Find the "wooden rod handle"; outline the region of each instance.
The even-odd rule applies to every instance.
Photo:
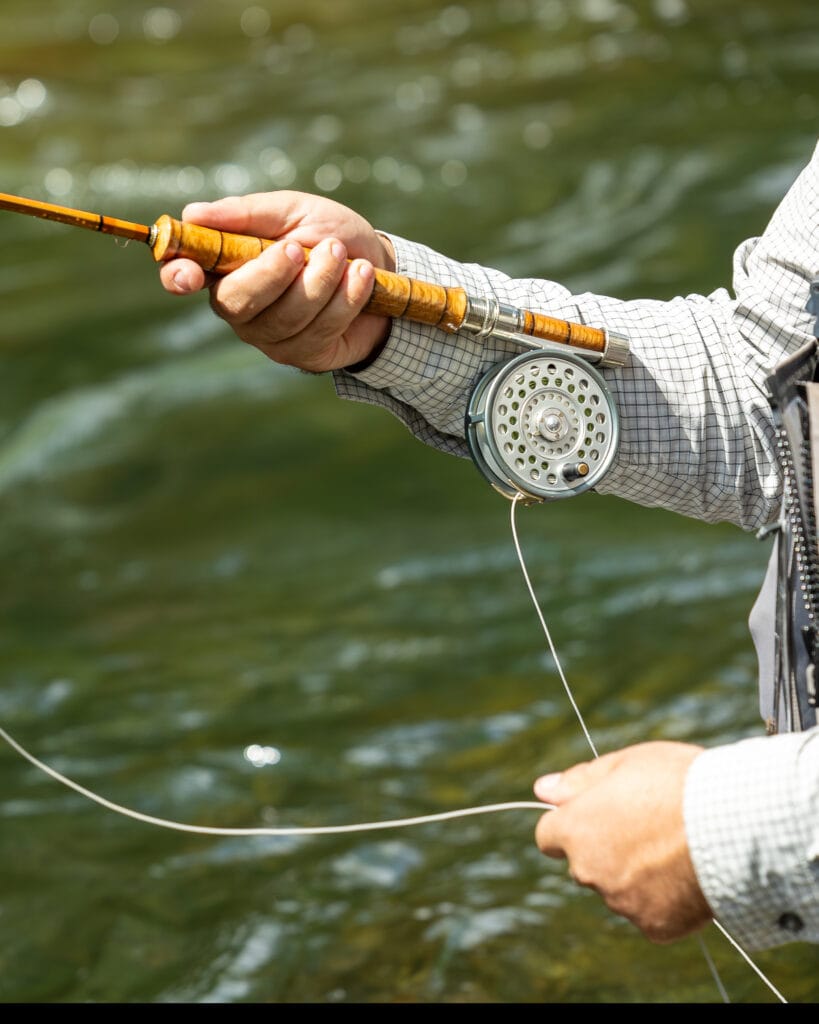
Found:
[[[386,271],[376,269],[374,287],[365,311],[395,318],[403,318],[441,328],[449,333],[455,333],[462,325],[466,314],[468,302],[466,292],[461,288],[450,288],[440,285],[424,282]]]
[[[191,258],[211,274],[225,275],[257,256],[272,244],[272,240],[224,232],[162,215],[153,226],[150,243],[155,260],[161,262],[180,257]],[[365,312],[396,318],[404,318],[440,328],[449,333],[455,333],[463,326],[469,306],[468,296],[462,288],[444,286],[420,281],[376,268],[374,287]],[[530,336],[604,353],[606,347],[606,334],[602,330],[523,310],[521,332]],[[310,250],[304,249],[308,259]]]
[[[521,333],[556,342],[597,352],[604,353],[607,347],[607,336],[605,331],[575,322],[558,319],[526,310],[524,314],[524,322]]]
[[[226,275],[257,256],[273,242],[252,236],[233,234],[191,223],[180,221],[165,214],[160,217],[153,226],[153,232],[150,244],[156,262],[164,262],[177,258],[188,258],[199,264],[206,272],[221,275]]]
[[[257,256],[272,244],[272,240],[224,232],[162,215],[154,225],[151,246],[155,261],[162,262],[182,257],[194,260],[208,273],[226,275]],[[466,293],[461,289],[429,284],[376,268],[374,288],[365,311],[370,313],[397,318],[404,318],[440,327],[450,332],[456,332],[463,322],[467,305]],[[309,257],[310,250],[305,248],[305,254]]]

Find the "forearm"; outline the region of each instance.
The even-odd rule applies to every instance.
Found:
[[[662,302],[646,300],[628,302],[590,294],[574,295],[554,281],[510,278],[500,272],[452,261],[422,246],[394,238],[397,272],[419,279],[460,286],[471,293],[624,334],[630,339],[631,355],[624,367],[603,371],[620,412],[621,436],[617,458],[597,489],[641,504],[662,506],[706,521],[729,520],[751,530],[776,518],[781,487],[781,474],[771,413],[766,393],[766,378],[785,355],[795,352],[813,338],[813,318],[805,309],[810,279],[819,272],[816,237],[819,220],[819,146],[784,198],[761,237],[748,239],[736,249],[733,271],[734,299],[724,290]],[[338,371],[335,383],[341,396],[386,405],[425,441],[465,456],[464,415],[471,390],[485,369],[520,350],[511,344],[489,340],[488,344],[396,321],[383,353],[357,378]]]
[[[782,353],[768,352],[769,366],[753,356],[733,322],[734,305],[726,292],[661,302],[647,300],[628,302],[590,294],[574,295],[556,282],[533,279],[511,279],[499,272],[456,262],[415,243],[394,239],[398,272],[424,280],[433,280],[561,318],[610,329],[628,335],[632,351],[625,367],[603,371],[620,413],[621,439],[615,463],[597,489],[644,505],[661,506],[705,520],[729,520],[751,529],[774,518],[781,483],[770,410],[763,392],[764,378]],[[522,350],[513,344],[493,339],[483,342],[396,320],[386,347],[372,365],[356,377],[337,372],[336,387],[342,397],[381,404],[392,411],[424,442],[465,457],[464,415],[472,388],[486,368]]]

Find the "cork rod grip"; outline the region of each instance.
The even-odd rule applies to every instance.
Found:
[[[272,244],[272,240],[229,233],[174,219],[168,215],[162,215],[151,228],[150,243],[155,260],[161,262],[180,257],[191,258],[210,273],[220,275],[229,273],[258,255]],[[406,319],[438,327],[449,333],[455,333],[462,327],[468,311],[469,301],[465,290],[421,281],[376,268],[374,287],[364,311],[373,314]],[[524,310],[521,333],[597,352],[604,352],[606,348],[606,333],[599,329],[550,317]],[[304,249],[308,259],[310,250]]]
[[[163,214],[154,225],[150,245],[156,262],[165,262],[175,258],[188,258],[199,264],[206,272],[221,275],[226,275],[257,256],[273,242],[252,236],[233,234],[191,223],[180,221]]]
[[[558,319],[542,314],[534,313],[527,310],[524,314],[524,322],[521,333],[592,351],[606,353],[607,337],[605,331],[578,323]]]
[[[162,215],[153,226],[151,246],[155,261],[162,262],[181,257],[192,259],[208,273],[225,275],[257,256],[273,243],[267,239],[229,233],[174,219],[168,215]],[[443,328],[451,333],[457,331],[463,322],[467,303],[465,292],[461,289],[429,284],[376,268],[373,291],[366,307],[366,312],[397,318],[401,317]],[[304,249],[308,259],[310,250]]]

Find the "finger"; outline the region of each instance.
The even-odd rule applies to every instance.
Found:
[[[617,769],[628,750],[618,750],[597,757],[592,760],[578,763],[558,774],[544,776],[535,781],[535,794],[542,800],[558,804],[563,804],[603,781],[609,775]]]
[[[167,292],[178,295],[186,295],[199,291],[207,285],[209,279],[201,266],[189,259],[176,259],[164,264],[160,267],[160,281]]]
[[[308,309],[322,310],[334,295],[344,276],[348,266],[346,246],[338,239],[331,236],[318,244],[311,252],[303,273],[284,298],[283,311],[292,306],[304,304]]]
[[[221,230],[277,240],[299,222],[300,194],[287,191],[280,191],[275,193],[259,193],[242,196],[228,196],[212,202],[196,202],[186,205],[182,212],[182,220]]]
[[[211,305],[215,312],[238,330],[243,325],[249,324],[280,299],[304,268],[305,258],[302,247],[292,242],[279,242],[268,247],[260,255],[214,283],[211,288]]]
[[[533,789],[536,797],[545,803],[558,804],[562,802],[566,797],[563,792],[566,787],[561,787],[561,781],[563,777],[563,773],[555,772],[540,777],[534,782]]]
[[[259,324],[262,336],[259,341],[253,341],[253,334],[249,333],[249,340],[276,361],[288,364],[301,364],[313,354],[328,353],[333,349],[345,349],[338,366],[345,366],[368,354],[372,346],[369,342],[370,335],[379,331],[376,326],[364,336],[363,331],[349,332],[350,327],[372,295],[375,278],[374,265],[367,260],[354,260],[347,266],[341,281],[330,299],[304,328],[289,337],[273,341],[264,336],[263,325]],[[277,309],[276,317],[281,324],[282,311]],[[353,341],[357,341],[361,351],[355,349]],[[283,306],[287,304],[288,296],[281,301]],[[353,334],[362,336],[353,340]],[[251,325],[251,333],[256,325]]]
[[[231,323],[249,325],[241,335],[245,340],[257,345],[272,344],[294,338],[309,327],[312,334],[318,317],[323,314],[344,280],[347,267],[347,250],[338,239],[327,239],[313,249],[300,274],[291,276],[286,288],[281,288],[278,281],[271,281],[259,292],[246,292],[244,277],[237,272],[232,277],[230,294],[224,294],[228,289],[221,289],[218,296],[220,307],[229,311]],[[254,287],[261,289],[264,283],[253,280]],[[288,250],[295,243],[284,243],[284,249]]]
[[[252,204],[252,197],[248,196],[244,197],[230,196],[211,202],[195,202],[186,205],[182,211],[181,217],[183,221],[217,229],[234,231],[244,233],[249,223],[251,215],[251,207],[258,204]]]
[[[559,773],[552,773],[539,777],[534,784],[534,791],[536,796],[543,801],[557,805],[563,804],[585,790],[604,773],[607,766],[604,760],[599,758],[593,761],[581,762]]]
[[[558,811],[551,811],[541,816],[535,830],[535,842],[542,854],[555,859],[566,859],[568,855],[562,834],[560,816]]]
[[[304,330],[286,339],[272,342],[265,339],[254,341],[252,333],[246,339],[275,361],[316,372],[322,372],[355,363],[371,353],[374,341],[385,333],[382,318],[365,316],[357,320],[370,296],[374,280],[374,270],[368,260],[356,260],[351,263],[331,299]]]

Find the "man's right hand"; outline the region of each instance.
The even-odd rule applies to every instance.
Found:
[[[390,318],[361,313],[372,292],[375,268],[394,270],[393,248],[363,217],[334,201],[304,193],[283,191],[227,198],[211,203],[192,203],[184,209],[181,219],[220,230],[277,240],[260,255],[224,277],[208,277],[200,266],[189,259],[174,259],[162,265],[159,278],[170,294],[187,295],[209,287],[213,311],[227,322],[240,339],[258,348],[273,361],[317,373],[349,366],[365,359],[385,340],[390,328]],[[306,259],[304,249],[312,250]]]

